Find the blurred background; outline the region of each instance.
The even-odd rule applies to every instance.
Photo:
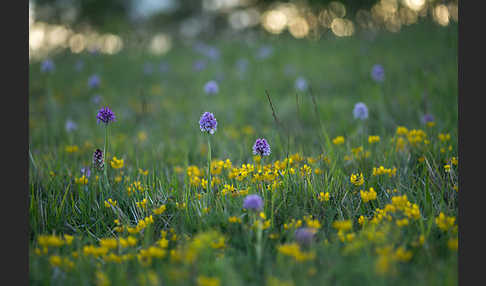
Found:
[[[216,35],[223,37],[236,37],[243,34],[262,33],[270,35],[285,35],[298,39],[318,40],[324,37],[349,37],[364,33],[369,37],[380,31],[399,33],[404,27],[427,21],[446,27],[458,22],[458,0],[343,0],[339,1],[321,0],[276,1],[270,0],[80,0],[29,0],[29,60],[39,60],[67,49],[74,53],[95,50],[105,54],[115,54],[130,46],[141,48],[152,54],[161,55],[165,54],[173,48],[175,42],[182,40],[200,39],[207,40]]]

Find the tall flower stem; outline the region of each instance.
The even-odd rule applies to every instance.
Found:
[[[208,183],[207,190],[208,188],[208,193],[211,194],[211,148],[210,137],[208,134]]]
[[[104,148],[103,153],[105,158],[104,175],[107,186],[110,187],[107,174],[107,170],[108,162],[107,158],[108,144],[108,138],[109,140],[108,132],[109,132],[108,128],[108,124],[105,124],[105,133]]]
[[[262,222],[261,222],[256,218],[256,214],[255,217],[255,218],[257,229],[257,242],[255,248],[256,246],[257,265],[257,267],[260,267],[261,263],[262,255],[262,237],[263,227]]]

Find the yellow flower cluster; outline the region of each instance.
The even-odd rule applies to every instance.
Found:
[[[128,236],[127,238],[120,237],[118,241],[119,245],[124,248],[132,246],[135,246],[137,244],[137,240],[136,238],[132,236]]]
[[[135,227],[131,227],[127,226],[126,228],[128,232],[128,233],[133,234],[139,233],[149,225],[153,224],[154,223],[153,216],[151,215],[147,217],[146,217],[143,219],[139,220],[136,226]]]
[[[392,246],[383,246],[385,247],[380,247],[375,250],[378,255],[378,257],[375,265],[375,269],[378,274],[383,275],[388,273],[392,271],[395,262],[405,262],[409,261],[412,257],[412,252],[403,248],[404,247],[399,247],[394,251]]]
[[[228,174],[229,179],[231,179],[235,178],[236,180],[241,182],[242,181],[246,178],[250,176],[250,174],[254,172],[254,168],[255,168],[253,164],[242,164],[241,168],[231,168],[229,175]]]
[[[144,170],[140,168],[138,170],[141,175],[147,176],[148,174],[148,170]]]
[[[345,138],[342,136],[338,136],[332,140],[333,144],[338,145],[340,145],[344,143],[345,142]]]
[[[301,250],[299,245],[296,243],[290,243],[286,244],[283,244],[277,247],[278,252],[286,256],[288,256],[294,258],[296,262],[301,262],[314,259],[315,257],[315,252],[309,251],[310,252],[303,251]]]
[[[142,192],[144,191],[144,187],[142,186],[140,181],[134,181],[134,182],[130,184],[127,188],[127,192],[129,196],[135,192],[137,191]]]
[[[146,204],[147,206],[147,198],[145,198],[141,201],[140,202],[136,202],[136,206],[141,209],[145,209],[147,208]]]
[[[444,168],[445,172],[450,172],[451,169],[451,165],[447,164],[443,166],[445,167]]]
[[[110,162],[111,167],[115,169],[119,169],[123,167],[124,165],[124,159],[118,159],[115,155]]]
[[[307,215],[309,216],[304,216],[303,218],[306,223],[307,227],[312,228],[318,230],[321,226],[320,222],[316,219],[313,219],[312,215]]]
[[[83,176],[79,178],[75,178],[75,182],[76,184],[85,185],[88,183],[88,180],[86,176],[84,174]]]
[[[442,142],[446,142],[450,140],[451,138],[450,134],[449,133],[445,134],[441,133],[438,135],[438,139]]]
[[[353,233],[346,233],[352,229],[352,224],[351,220],[337,220],[339,221],[334,221],[332,225],[334,228],[338,230],[338,234],[337,232],[339,238],[342,242],[346,242],[346,241],[350,242],[355,239],[355,234]]]
[[[312,174],[312,170],[311,167],[310,167],[306,164],[304,164],[300,169],[300,173],[302,177],[306,177]]]
[[[69,145],[65,147],[65,151],[68,153],[74,153],[79,151],[79,147],[76,145]]]
[[[166,205],[161,205],[160,207],[153,209],[153,213],[156,215],[159,215],[165,212],[166,208]]]
[[[370,135],[368,138],[368,142],[371,144],[376,143],[380,141],[380,137],[375,135]]]
[[[66,257],[62,258],[58,255],[53,255],[49,257],[49,262],[52,267],[57,267],[61,268],[66,271],[72,270],[71,269],[75,266],[73,261]]]
[[[266,220],[266,216],[264,212],[260,212],[259,215],[259,219],[255,220],[254,225],[253,223],[252,228],[256,229],[260,229],[264,230],[270,227],[270,220]]]
[[[220,286],[220,282],[219,278],[215,277],[209,277],[201,275],[197,277],[197,286]]]
[[[377,208],[375,210],[376,213],[370,223],[377,224],[384,219],[386,219],[391,222],[393,218],[391,214],[394,214],[399,212],[403,214],[407,218],[416,220],[420,218],[420,211],[417,204],[413,204],[408,200],[406,195],[401,196],[396,196],[392,197],[392,203],[387,204],[383,209]],[[405,222],[402,220],[399,224],[405,225]],[[408,221],[406,223],[408,226]]]
[[[448,248],[452,250],[457,251],[458,249],[458,239],[457,237],[455,238],[450,238],[448,241]]]
[[[180,262],[188,264],[194,263],[200,255],[201,253],[213,250],[217,250],[221,251],[225,246],[224,242],[225,238],[219,232],[215,231],[208,231],[206,232],[198,233],[190,242],[184,245],[181,245],[176,249],[171,250],[170,254],[170,258],[172,262]]]
[[[399,135],[407,135],[408,133],[408,129],[406,127],[402,126],[398,126],[396,130],[396,134]]]
[[[143,265],[150,265],[153,259],[156,258],[160,259],[165,257],[167,253],[166,249],[162,248],[158,246],[151,246],[146,249],[140,249],[140,250],[137,254],[137,258],[139,262]]]
[[[364,184],[364,178],[362,173],[361,172],[358,176],[357,172],[356,174],[351,174],[350,179],[351,183],[356,186],[360,186]]]
[[[107,208],[109,208],[117,206],[117,202],[116,200],[112,200],[110,197],[109,199],[104,201],[104,206]]]
[[[445,215],[442,211],[439,215],[440,216],[436,217],[435,221],[438,227],[442,230],[446,232],[447,231],[450,229],[453,229],[455,225],[455,217]]]
[[[64,245],[70,245],[72,242],[74,238],[73,236],[65,234],[63,237],[59,236],[57,236],[53,234],[54,235],[38,235],[37,239],[39,246],[43,249],[36,248],[35,252],[39,255],[42,253],[47,255],[49,247],[54,247],[54,248],[63,246]]]
[[[291,223],[285,223],[284,225],[284,229],[287,230],[293,228],[297,229],[297,228],[301,227],[302,223],[302,219],[301,221],[300,219],[296,221],[296,220],[292,218],[290,222]]]
[[[407,133],[407,137],[408,141],[411,145],[415,145],[419,143],[424,142],[426,145],[428,141],[425,141],[426,136],[427,136],[425,132],[423,130],[419,129],[412,129]]]
[[[232,166],[232,164],[230,160],[228,159],[226,159],[226,161],[215,159],[217,160],[212,160],[211,165],[211,174],[214,175],[218,175],[222,173],[223,168],[226,169],[230,169]]]
[[[351,151],[355,159],[358,160],[368,158],[371,154],[371,152],[369,151],[364,151],[363,145],[358,147],[354,148],[353,147]],[[348,159],[350,159],[349,156]]]
[[[376,200],[377,198],[377,194],[373,187],[371,187],[370,186],[369,191],[360,190],[360,195],[363,202],[366,203],[372,200]]]
[[[234,216],[232,216],[228,218],[229,223],[240,223],[242,222],[241,218]]]
[[[329,192],[323,193],[325,192],[320,192],[318,196],[318,200],[322,202],[326,202],[330,200],[330,196]]]
[[[377,168],[375,167],[373,167],[373,171],[372,175],[374,176],[383,175],[387,174],[390,178],[391,177],[396,175],[397,168],[395,166],[392,170],[392,168],[385,168],[382,166],[381,166]]]
[[[201,180],[202,172],[198,167],[194,165],[189,165],[191,166],[188,166],[186,171],[188,178],[189,176],[190,185],[193,186],[197,187],[198,186],[201,184]]]

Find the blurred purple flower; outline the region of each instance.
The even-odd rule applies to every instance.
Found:
[[[97,94],[92,97],[92,101],[94,104],[98,104],[100,103],[102,98],[101,97],[99,94]]]
[[[201,132],[207,132],[210,134],[214,134],[217,128],[217,121],[213,114],[209,112],[205,112],[201,117],[199,123]]]
[[[246,210],[261,211],[263,208],[263,202],[262,198],[259,195],[253,194],[246,196],[243,203],[243,208],[248,209]]]
[[[197,71],[201,71],[205,69],[207,65],[207,61],[202,59],[198,60],[196,60],[193,64],[193,70],[199,72]]]
[[[256,155],[265,156],[269,156],[271,152],[271,150],[270,146],[264,138],[259,138],[258,140],[257,138],[253,146],[253,154]]]
[[[81,174],[84,175],[89,178],[91,174],[90,168],[88,167],[83,167],[81,170]]]
[[[209,81],[205,84],[204,89],[205,93],[209,95],[210,94],[217,94],[219,91],[219,87],[217,82],[213,80]]]
[[[88,84],[89,88],[94,89],[99,87],[101,82],[100,77],[98,75],[94,74],[95,75],[90,76],[88,80]]]
[[[303,77],[301,76],[297,78],[295,82],[295,88],[300,91],[306,91],[308,88],[308,83],[306,79]]]
[[[215,60],[219,59],[220,55],[220,50],[215,47],[202,43],[196,43],[194,46],[194,50],[199,53],[213,60]]]
[[[98,119],[98,123],[102,122],[106,124],[107,124],[113,121],[116,121],[116,118],[114,113],[107,107],[103,107],[105,108],[101,108],[98,113],[96,118]]]
[[[355,119],[359,119],[363,120],[368,118],[368,110],[367,106],[363,103],[361,102],[357,102],[359,103],[356,103],[353,110],[353,114]]]
[[[66,121],[65,128],[67,132],[71,132],[77,129],[77,124],[73,121],[69,119]]]
[[[48,58],[41,63],[41,72],[45,73],[48,72],[52,72],[55,68],[54,62]]]
[[[374,81],[375,80],[377,82],[383,82],[385,77],[384,70],[383,66],[379,64],[377,64],[373,66],[371,71],[371,75]]]
[[[260,47],[260,48],[257,53],[256,58],[259,59],[264,59],[268,58],[272,55],[274,50],[273,49],[271,46],[267,45]]]
[[[304,227],[300,227],[302,228],[297,229],[294,234],[297,242],[302,245],[308,245],[312,243],[313,238],[315,234],[315,229]]]
[[[432,114],[427,114],[423,115],[422,119],[422,123],[425,124],[429,122],[433,122],[435,118],[434,117]]]

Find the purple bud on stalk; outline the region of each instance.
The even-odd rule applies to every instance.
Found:
[[[269,156],[271,152],[271,150],[270,146],[264,138],[260,138],[256,140],[253,146],[253,154],[256,155],[265,156]]]
[[[214,134],[217,128],[217,121],[213,114],[209,112],[205,112],[201,117],[199,123],[201,132],[207,132],[210,134]]]
[[[106,124],[116,120],[115,114],[107,107],[103,107],[105,108],[101,108],[98,113],[96,118],[98,119],[98,123],[102,122]]]
[[[261,211],[263,208],[263,202],[262,198],[259,195],[253,194],[246,196],[243,203],[243,208],[250,210],[257,211]]]

